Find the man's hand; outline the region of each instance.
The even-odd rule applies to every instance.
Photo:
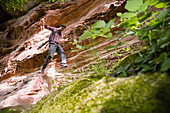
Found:
[[[47,17],[45,24],[46,26],[49,18],[50,17]]]

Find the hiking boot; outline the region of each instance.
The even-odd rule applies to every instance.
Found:
[[[41,68],[41,73],[43,74],[45,69]]]
[[[63,68],[68,66],[68,65],[64,63],[60,65],[60,68]]]

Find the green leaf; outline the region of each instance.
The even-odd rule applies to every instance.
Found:
[[[154,59],[153,58],[153,62],[158,63],[163,61],[168,58],[166,57],[168,56],[166,52],[162,53],[160,53],[162,54],[158,57]]]
[[[168,15],[169,11],[170,10],[166,10],[162,12],[158,15],[158,19],[161,20],[166,19],[164,18]]]
[[[168,40],[169,36],[170,38],[170,29],[166,29],[165,31],[164,29],[163,36],[160,38],[165,41]]]
[[[71,53],[76,52],[78,52],[78,50],[72,50]]]
[[[115,20],[116,19],[113,19],[111,20],[107,23],[106,28],[109,28],[114,24]]]
[[[138,63],[143,61],[145,59],[142,57],[138,57],[135,59],[135,63]]]
[[[124,70],[128,70],[128,69],[131,65],[131,63],[127,64],[124,68]]]
[[[92,34],[91,38],[92,37],[94,39],[99,36],[95,34]]]
[[[147,19],[152,15],[152,12],[146,12],[148,13],[139,18],[140,19],[139,22],[141,23]]]
[[[91,26],[94,28],[104,28],[106,25],[105,21],[103,20],[99,21],[98,21]]]
[[[132,31],[129,32],[120,37],[118,40],[119,41],[124,38],[130,35],[134,35],[136,33]]]
[[[167,48],[170,44],[170,42],[165,42],[167,43],[162,44],[160,48],[165,48],[167,45]]]
[[[104,28],[102,34],[105,34],[111,30],[108,28]]]
[[[123,75],[122,77],[127,77],[127,75],[126,71],[122,70],[124,71],[122,71]]]
[[[128,24],[130,25],[134,25],[135,23],[135,25],[140,22],[138,21],[137,17],[132,17],[131,19],[127,20]]]
[[[123,71],[123,67],[121,66],[115,71],[118,73],[119,73]]]
[[[131,50],[130,46],[129,48],[128,46],[126,49],[127,52]]]
[[[78,45],[77,44],[76,48],[80,49],[84,48],[82,46]]]
[[[125,31],[115,31],[115,33],[123,33]]]
[[[58,88],[55,86],[53,86],[53,88]]]
[[[145,11],[147,10],[145,9],[147,9],[150,2],[150,0],[147,0],[144,4],[143,3],[139,9],[138,8],[138,13]]]
[[[147,65],[141,70],[144,72],[148,71],[151,67],[148,65]]]
[[[106,50],[111,49],[115,49],[117,47],[113,45],[112,46],[108,46],[104,48]]]
[[[95,34],[100,34],[101,33],[101,29],[96,28],[92,28],[91,31]]]
[[[126,9],[129,11],[130,11],[134,12],[138,10],[143,3],[143,0],[130,0],[126,3],[125,8]]]
[[[120,42],[115,46],[118,47],[124,44],[124,42]]]
[[[54,84],[54,80],[52,80],[52,84]]]
[[[78,39],[74,39],[74,42],[76,45],[78,41],[76,40]]]
[[[126,12],[119,17],[124,18],[128,18],[128,19],[132,17],[135,17],[137,15],[134,13]]]
[[[106,36],[108,37],[112,37],[112,33],[107,33]]]
[[[158,4],[154,7],[159,8],[166,8],[168,6],[166,4],[161,2],[161,3]]]
[[[170,58],[167,58],[161,65],[161,71],[168,71],[170,68]]]
[[[126,27],[130,24],[126,21],[124,22],[123,22],[118,26],[121,27]]]
[[[123,14],[120,12],[116,14],[118,15],[116,16],[121,16]]]
[[[149,3],[150,6],[155,5],[160,1],[158,0],[154,0]]]
[[[58,80],[56,76],[55,80],[57,83]]]
[[[92,35],[93,34],[89,31],[86,31],[80,36],[79,41],[84,39]]]

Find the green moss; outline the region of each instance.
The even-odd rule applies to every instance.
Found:
[[[21,113],[26,112],[30,109],[31,105],[32,104],[25,104],[23,105],[11,106],[4,108],[0,109],[0,113]]]
[[[30,112],[31,113],[41,113],[48,112],[52,113],[50,112],[55,112],[55,109],[58,108],[57,111],[61,110],[62,112],[62,110],[66,105],[66,108],[68,104],[65,104],[65,102],[70,101],[71,98],[73,98],[73,96],[82,90],[90,85],[91,85],[93,80],[92,79],[84,78],[83,79],[77,80],[76,80],[68,85],[68,87],[67,87],[59,93],[57,91],[52,93],[52,94],[47,96],[43,98],[42,99],[42,100],[37,103]]]
[[[141,113],[150,113],[160,111],[161,111],[163,108],[166,112],[167,110],[164,105],[164,101],[165,99],[160,98],[157,96],[160,91],[161,88],[170,82],[170,81],[169,77],[164,74],[162,74],[156,73],[152,75],[148,74],[145,74],[133,77],[125,78],[109,78],[105,77],[99,80],[95,81],[93,79],[85,78],[75,81],[59,93],[54,93],[46,97],[45,97],[36,104],[34,108],[31,109],[30,113],[57,113],[89,113],[101,113],[99,112],[106,113],[136,113],[134,112]],[[169,99],[170,96],[166,96],[165,95],[170,91],[166,89],[164,96]],[[169,104],[169,101],[165,102]]]

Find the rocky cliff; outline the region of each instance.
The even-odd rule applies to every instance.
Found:
[[[107,39],[104,37],[100,37],[96,38],[94,42],[98,42],[94,46],[85,50],[73,53],[71,53],[72,49],[76,46],[68,42],[73,42],[74,40],[79,38],[83,33],[86,28],[94,23],[99,20],[103,20],[108,23],[110,19],[116,18],[116,23],[119,23],[119,19],[116,15],[117,12],[124,12],[126,11],[124,7],[126,0],[76,0],[74,1],[49,3],[51,2],[43,2],[31,10],[23,16],[10,20],[1,24],[0,31],[0,42],[1,40],[0,51],[1,54],[0,59],[0,69],[1,73],[0,77],[0,107],[4,107],[17,105],[28,104],[34,104],[45,95],[49,94],[48,88],[51,84],[45,80],[53,79],[57,77],[58,82],[54,85],[58,87],[61,86],[61,83],[64,84],[73,80],[73,79],[80,78],[80,76],[74,76],[69,73],[64,73],[63,74],[63,70],[59,69],[60,60],[58,55],[56,54],[51,62],[48,66],[45,73],[48,75],[46,76],[38,73],[41,67],[44,62],[48,52],[48,39],[50,32],[43,27],[47,17],[50,17],[48,24],[50,26],[58,27],[62,24],[66,24],[67,28],[63,33],[63,38],[61,42],[61,45],[65,51],[67,57],[68,67],[65,71],[75,70],[73,71],[78,73],[78,70],[85,70],[93,63],[91,62],[97,59],[97,57],[91,54],[90,50],[98,50],[100,57],[104,59],[107,68],[113,67],[113,63],[124,56],[118,57],[113,54],[119,52],[123,53],[122,48],[126,48],[128,45],[123,45],[115,51],[107,51],[102,49],[110,45],[114,45],[118,43],[117,41],[111,40],[118,37],[112,37],[112,39]],[[135,47],[142,45],[136,37],[129,36],[121,40]],[[86,39],[78,43],[84,45],[91,43]],[[115,27],[110,30],[114,35],[116,30],[123,30]],[[64,79],[70,75],[70,79]]]

